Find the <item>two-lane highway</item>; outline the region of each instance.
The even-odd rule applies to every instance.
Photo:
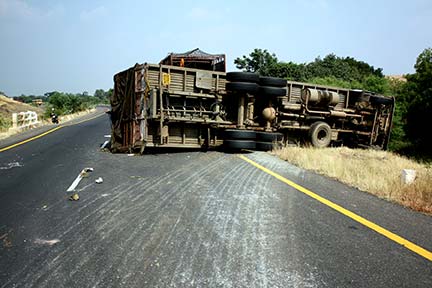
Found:
[[[432,287],[432,262],[427,258],[432,248],[432,220],[430,216],[423,215],[384,201],[331,180],[297,168],[266,153],[235,154],[191,152],[148,154],[139,157],[101,152],[99,148],[110,128],[107,115],[60,129],[32,141],[0,153],[0,287]],[[363,222],[336,209],[329,203],[333,203],[422,249],[417,251],[409,250],[385,233],[371,229]],[[68,201],[66,190],[85,166],[95,169],[77,185],[80,201]],[[103,184],[94,183],[97,177],[103,177]],[[319,202],[315,194],[329,202]],[[291,180],[302,187],[290,185]]]

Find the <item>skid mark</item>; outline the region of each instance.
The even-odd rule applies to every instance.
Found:
[[[115,195],[109,202],[106,202],[86,216],[81,218],[78,222],[64,231],[61,238],[67,238],[70,233],[78,227],[87,225],[94,223],[98,228],[94,231],[95,235],[104,230],[107,225],[109,226],[108,235],[113,231],[118,230],[120,225],[122,225],[127,229],[134,223],[125,223],[121,221],[119,225],[112,225],[117,219],[115,218],[129,208],[118,209],[120,204],[131,203],[137,203],[129,201],[129,199],[137,200],[141,196],[136,194],[143,194],[141,187],[150,190],[164,182],[168,176],[169,179],[177,179],[174,177],[180,177],[188,173],[188,169],[184,170],[175,170],[160,177],[141,180],[125,189],[118,191],[109,192]],[[81,245],[71,245],[53,257],[48,257],[48,260],[53,259],[60,262],[53,265],[46,266],[47,268],[39,270],[37,274],[37,278],[46,277],[45,275],[50,274],[49,271],[57,272],[52,275],[57,275],[61,268],[65,266],[65,263],[60,263],[65,257],[70,247],[74,247],[74,251],[84,248],[91,242],[94,237],[79,242]],[[72,271],[72,276],[78,271],[81,266],[86,264],[90,258],[88,259],[84,259],[78,267]],[[95,199],[79,209],[84,211],[99,199]],[[96,222],[103,219],[113,220],[112,222],[108,221],[97,226]],[[118,210],[107,218],[106,214],[114,210]],[[90,253],[90,255],[95,251],[84,251],[84,253]],[[56,267],[54,271],[52,271],[50,267]],[[22,283],[26,283],[26,279],[23,279]],[[199,165],[190,165],[192,168]],[[120,190],[125,187],[116,187]],[[93,231],[88,233],[93,236]],[[154,198],[157,199],[157,193]],[[98,217],[94,217],[96,213]],[[23,271],[27,269],[24,267]],[[128,226],[124,224],[130,224]]]

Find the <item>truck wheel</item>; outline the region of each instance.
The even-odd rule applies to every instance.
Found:
[[[223,137],[224,139],[239,140],[255,140],[256,138],[256,132],[251,130],[247,130],[231,129],[226,129],[223,133]]]
[[[387,98],[387,97],[371,95],[369,99],[372,104],[381,104],[386,105],[393,104],[393,99],[391,98]]]
[[[263,151],[271,151],[273,148],[273,143],[269,142],[256,142],[256,150]]]
[[[264,142],[273,142],[282,141],[283,138],[283,134],[281,133],[260,132],[256,132],[256,137],[257,141]]]
[[[287,84],[287,80],[281,78],[271,77],[262,77],[262,75],[259,79],[259,84],[262,86],[281,87],[286,87]]]
[[[226,74],[226,80],[232,82],[247,82],[258,83],[260,79],[258,74],[249,72],[229,72],[227,73]]]
[[[248,93],[255,93],[258,91],[259,87],[259,85],[255,83],[243,82],[229,82],[227,83],[226,84],[226,90],[233,91]]]
[[[259,95],[272,96],[284,96],[288,93],[287,92],[285,88],[274,87],[268,86],[260,86],[259,91]]]
[[[327,123],[320,121],[312,124],[309,131],[309,135],[311,142],[313,146],[319,148],[323,148],[329,146],[329,145],[331,141],[331,128]]]
[[[253,150],[256,148],[256,144],[255,141],[247,140],[224,140],[224,148],[230,150],[250,149]]]

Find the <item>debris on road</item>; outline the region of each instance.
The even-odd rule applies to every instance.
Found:
[[[46,211],[48,207],[47,205],[43,205],[42,208],[42,210]]]
[[[88,177],[89,173],[88,175],[89,172],[93,172],[94,169],[92,168],[84,168],[73,182],[71,185],[67,190],[67,192],[71,192],[75,190],[75,189],[78,185],[82,179],[83,178]]]
[[[79,196],[77,193],[72,194],[69,198],[69,200],[74,201],[78,201],[80,197]]]
[[[6,248],[10,248],[12,247],[12,243],[9,237],[9,235],[12,231],[13,230],[9,230],[8,232],[0,236],[0,240],[2,240],[3,244],[4,247]]]
[[[19,162],[12,162],[10,163],[9,163],[5,166],[0,166],[0,170],[7,170],[17,167],[24,167],[22,166],[24,165]]]
[[[130,157],[132,156],[135,156],[135,154],[131,153],[126,155]]]
[[[35,239],[34,242],[35,244],[44,245],[52,246],[60,242],[60,240],[58,239],[47,240],[41,239]]]
[[[108,145],[110,141],[108,140],[106,140],[101,146],[101,150],[105,149],[107,145]]]
[[[145,177],[132,175],[131,177],[130,175],[130,178],[135,179],[142,179]]]
[[[97,184],[103,183],[103,181],[102,177],[97,178],[95,181]]]

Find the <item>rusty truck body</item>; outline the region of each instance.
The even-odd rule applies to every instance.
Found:
[[[300,140],[305,140],[317,147],[325,147],[334,144],[386,149],[389,141],[394,109],[394,98],[375,94],[371,92],[301,83],[270,77],[262,77],[253,73],[216,71],[212,65],[199,69],[161,64],[138,64],[114,76],[114,92],[111,98],[111,111],[112,129],[111,148],[113,152],[143,151],[147,147],[163,147],[206,148],[223,147],[230,149],[248,149],[269,150],[276,145],[288,145]]]

